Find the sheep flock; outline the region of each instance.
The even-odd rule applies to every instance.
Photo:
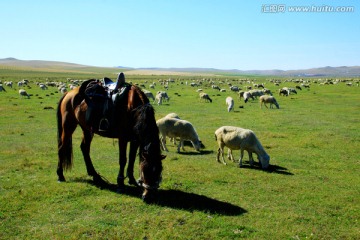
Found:
[[[156,108],[167,108],[166,112],[178,111],[171,106],[181,103],[183,98],[190,98],[194,104],[203,105],[203,110],[200,115],[203,121],[208,121],[206,108],[219,101],[218,111],[225,114],[222,120],[217,119],[218,128],[214,129],[216,142],[218,146],[216,160],[226,165],[224,158],[224,148],[228,147],[228,159],[235,161],[232,152],[240,149],[240,157],[237,162],[241,168],[243,164],[244,151],[248,152],[250,165],[254,166],[253,153],[259,158],[259,164],[264,170],[269,167],[270,157],[255,134],[255,131],[263,141],[264,137],[260,131],[245,129],[252,124],[244,122],[239,122],[238,126],[227,126],[227,119],[236,115],[247,114],[248,109],[257,109],[253,111],[262,111],[267,114],[280,113],[283,109],[291,108],[291,99],[300,99],[303,93],[311,90],[314,85],[318,86],[344,84],[349,87],[359,87],[359,79],[340,80],[336,79],[268,79],[263,82],[259,82],[254,79],[226,79],[202,78],[189,80],[181,78],[177,79],[162,79],[149,83],[146,80],[143,84],[131,83],[139,86]],[[166,142],[166,138],[170,138],[170,143],[175,144],[178,152],[185,151],[184,142],[189,141],[193,149],[188,149],[189,152],[195,150],[198,154],[202,154],[202,143],[197,130],[201,129],[201,125],[192,123],[196,116],[190,116],[186,119],[180,119],[177,114],[173,113],[166,116],[158,118],[157,123],[162,151],[169,151]],[[14,91],[18,92],[19,99],[28,99],[32,101],[37,98],[39,94],[33,94],[33,89],[41,89],[47,96],[56,94],[60,96],[68,91],[81,85],[84,80],[76,80],[69,78],[62,81],[50,81],[46,79],[42,81],[31,81],[24,79],[17,81],[0,80],[0,96],[5,96]],[[193,95],[184,94],[181,90],[185,88],[193,92]],[[191,103],[186,108],[191,109]],[[175,100],[170,102],[170,98]],[[262,108],[263,104],[267,108]]]

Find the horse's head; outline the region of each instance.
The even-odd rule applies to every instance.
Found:
[[[140,172],[140,179],[138,182],[140,186],[144,189],[142,196],[143,200],[148,203],[154,201],[156,194],[161,182],[162,178],[162,160],[167,156],[161,155],[155,156],[151,156],[148,151],[144,151],[141,155]]]

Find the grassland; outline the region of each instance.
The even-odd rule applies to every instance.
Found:
[[[175,78],[168,91],[170,102],[156,107],[156,118],[160,118],[171,112],[176,112],[182,118],[192,122],[206,147],[200,154],[186,146],[186,152],[176,153],[176,147],[168,144],[169,151],[164,162],[163,180],[157,204],[147,205],[140,198],[141,191],[130,186],[124,194],[96,187],[87,175],[80,150],[81,132],[78,128],[74,136],[74,168],[65,174],[68,182],[61,184],[56,181],[57,152],[55,111],[60,95],[55,87],[42,91],[34,83],[38,81],[64,81],[68,78],[81,79],[106,77],[115,77],[108,72],[79,73],[0,69],[0,77],[2,81],[29,79],[31,88],[26,90],[33,95],[30,99],[21,99],[16,90],[6,88],[7,92],[0,92],[0,239],[238,239],[358,239],[360,235],[360,178],[359,174],[360,144],[360,96],[358,87],[348,87],[343,83],[322,86],[312,83],[310,90],[304,90],[288,97],[276,96],[281,109],[260,109],[258,101],[246,103],[238,99],[234,92],[220,93],[206,85],[200,86],[213,98],[213,103],[200,102],[194,88],[180,83],[201,78],[193,76],[150,76],[128,75],[127,81],[144,84],[161,79]],[[229,162],[227,166],[215,162],[217,148],[213,132],[222,125],[233,125],[251,129],[255,132],[270,156],[271,171],[263,171],[256,167],[239,168],[237,164]],[[115,183],[118,170],[118,150],[116,141],[95,136],[91,152],[95,168],[111,182]],[[235,112],[226,112],[225,96],[233,96],[235,100]],[[205,76],[216,81],[228,79],[235,84],[241,76]],[[268,88],[274,91],[278,88],[260,77],[249,77],[259,82],[266,82]],[[281,85],[294,86],[293,82]],[[163,89],[157,85],[155,91]],[[235,150],[236,158],[240,153]]]

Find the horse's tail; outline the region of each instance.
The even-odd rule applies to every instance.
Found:
[[[72,139],[71,135],[68,139],[63,139],[62,136],[64,131],[62,121],[63,123],[61,108],[62,103],[66,94],[64,94],[61,98],[58,105],[57,110],[57,127],[58,129],[57,133],[58,147],[58,152],[59,162],[65,170],[71,169],[72,165],[73,153],[72,143]]]

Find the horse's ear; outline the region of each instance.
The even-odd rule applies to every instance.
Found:
[[[165,155],[161,155],[160,158],[160,160],[163,160],[167,157]]]

